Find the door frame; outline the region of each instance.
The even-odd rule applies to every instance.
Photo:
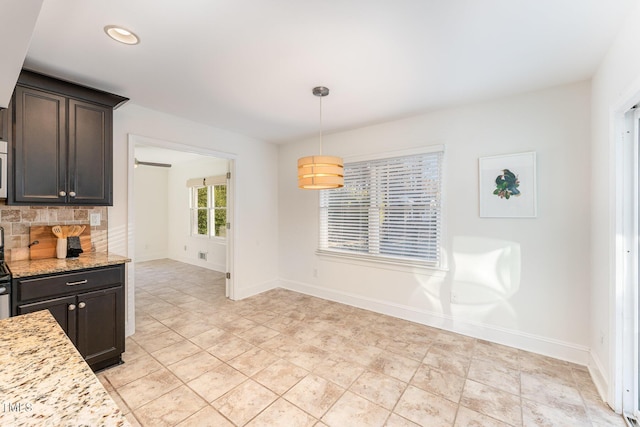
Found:
[[[228,160],[228,170],[231,175],[228,181],[227,196],[227,221],[231,223],[231,228],[227,230],[226,240],[226,266],[227,276],[225,290],[226,297],[234,300],[236,295],[235,284],[234,264],[235,256],[235,235],[236,215],[235,202],[236,198],[235,191],[237,155],[230,153],[218,151],[129,133],[127,134],[128,142],[128,154],[127,205],[127,251],[132,262],[128,264],[127,273],[127,281],[126,306],[127,314],[126,335],[130,337],[135,331],[135,261],[134,257],[135,251],[135,211],[134,186],[135,145],[143,145],[196,154],[204,156],[221,158]]]
[[[639,158],[640,142],[638,138],[638,121],[640,115],[631,111],[640,103],[640,80],[610,109],[611,162],[612,192],[615,198],[611,207],[613,216],[611,239],[613,251],[613,272],[614,284],[611,288],[610,313],[610,364],[607,400],[612,408],[618,413],[628,416],[638,416],[638,393],[640,389],[638,382],[638,342],[637,338],[638,324],[638,284],[640,264],[640,251],[638,235],[640,224],[640,167]]]

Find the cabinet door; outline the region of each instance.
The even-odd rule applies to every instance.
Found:
[[[17,308],[17,314],[19,315],[33,312],[48,309],[63,329],[74,345],[77,345],[76,339],[77,333],[76,313],[78,310],[76,304],[76,296],[67,296],[34,303],[19,305]]]
[[[124,350],[124,302],[122,286],[102,290],[84,293],[77,296],[78,304],[78,332],[77,347],[80,353],[89,365],[94,365],[104,360],[119,357]]]
[[[67,197],[59,195],[61,191],[66,193],[66,161],[67,157],[66,118],[66,98],[46,92],[18,86],[15,93],[15,138],[13,142],[15,158],[13,165],[14,173],[14,187],[10,194],[11,200],[20,203],[41,203],[54,204],[64,202]]]
[[[112,205],[112,109],[98,105],[69,99],[69,156],[68,175],[69,204]]]
[[[8,141],[9,133],[9,108],[0,108],[0,141]]]

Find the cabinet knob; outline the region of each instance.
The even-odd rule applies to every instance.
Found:
[[[75,197],[76,195],[76,193],[72,191],[69,193],[70,198],[71,197]]]
[[[81,309],[85,307],[86,306],[85,302],[80,302],[78,305],[79,308]]]
[[[68,306],[68,310],[70,311],[74,311],[76,309],[76,305],[75,304],[71,304]]]
[[[64,191],[60,191],[59,194],[59,196],[63,197],[66,196],[66,192]]]

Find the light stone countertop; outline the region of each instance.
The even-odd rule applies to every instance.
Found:
[[[1,320],[0,361],[0,426],[131,426],[125,417],[50,313],[45,310]]]
[[[77,258],[68,258],[62,259],[52,258],[32,260],[11,261],[7,261],[7,265],[11,271],[13,278],[18,278],[46,274],[70,272],[70,271],[86,269],[126,263],[131,261],[129,258],[105,252],[90,252],[88,253],[83,253]]]

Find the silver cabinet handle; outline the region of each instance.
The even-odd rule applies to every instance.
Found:
[[[85,302],[80,302],[78,305],[79,308],[81,309],[85,307],[86,306]]]
[[[75,197],[76,195],[77,194],[73,191],[72,190],[69,194],[70,197]]]
[[[66,285],[69,286],[75,286],[84,284],[88,283],[88,280],[86,279],[84,280],[82,280],[74,282],[66,282]]]
[[[75,304],[71,304],[68,306],[68,310],[70,311],[74,311],[76,309],[76,305]]]
[[[59,196],[63,197],[66,196],[66,192],[64,191],[60,191],[59,194]]]

